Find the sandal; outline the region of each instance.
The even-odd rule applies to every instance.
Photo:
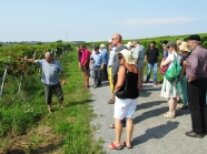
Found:
[[[115,127],[114,123],[113,125],[112,123],[109,127],[110,129],[114,129]]]
[[[164,114],[163,117],[166,118],[171,119],[177,117],[175,115],[171,114],[168,112]]]
[[[114,104],[115,101],[112,99],[111,98],[108,102],[108,104]]]
[[[131,144],[127,145],[126,142],[126,140],[123,144],[123,146],[129,148],[127,149],[132,149],[133,147]]]
[[[120,150],[124,147],[121,145],[117,145],[114,143],[112,143],[107,146],[112,150]]]

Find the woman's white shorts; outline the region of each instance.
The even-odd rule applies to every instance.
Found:
[[[137,103],[137,99],[121,99],[117,97],[115,99],[114,114],[114,118],[116,119],[123,120],[125,118],[133,118],[133,116],[136,110]]]

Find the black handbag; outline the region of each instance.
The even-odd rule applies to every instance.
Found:
[[[125,75],[125,82],[123,86],[122,85],[122,89],[121,87],[116,93],[115,91],[115,95],[119,98],[124,99],[134,99],[138,97],[139,95],[139,91],[137,88],[135,91],[131,92],[129,89],[128,80],[129,80],[128,73],[128,71]]]

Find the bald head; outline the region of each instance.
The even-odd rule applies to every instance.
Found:
[[[112,38],[112,44],[115,46],[117,46],[121,44],[122,42],[122,38],[121,34],[117,34],[119,33],[115,34],[114,34]]]
[[[50,52],[46,52],[44,56],[46,61],[50,63],[52,61],[52,57],[53,58],[51,53]]]
[[[51,53],[50,52],[46,52],[44,56],[46,57],[44,58],[49,57],[51,56]]]

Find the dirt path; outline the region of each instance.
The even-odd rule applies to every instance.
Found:
[[[166,100],[160,98],[160,86],[155,86],[152,84],[148,84],[144,85],[144,89],[140,96],[138,100],[137,110],[135,114],[135,124],[133,145],[134,145],[133,149],[129,150],[125,148],[124,150],[120,151],[112,151],[108,149],[107,145],[113,141],[114,135],[114,130],[110,129],[109,125],[113,123],[113,105],[106,104],[110,97],[109,87],[106,85],[96,89],[91,88],[91,92],[94,100],[93,105],[94,110],[97,116],[92,123],[97,129],[96,134],[96,140],[102,139],[104,142],[103,146],[106,153],[115,154],[176,154],[195,154],[207,154],[207,136],[202,139],[196,139],[190,138],[185,136],[185,132],[189,130],[191,126],[190,116],[188,111],[179,111],[177,118],[172,120],[166,119],[162,116],[168,109],[167,105]],[[125,134],[123,134],[122,140],[124,140]]]

